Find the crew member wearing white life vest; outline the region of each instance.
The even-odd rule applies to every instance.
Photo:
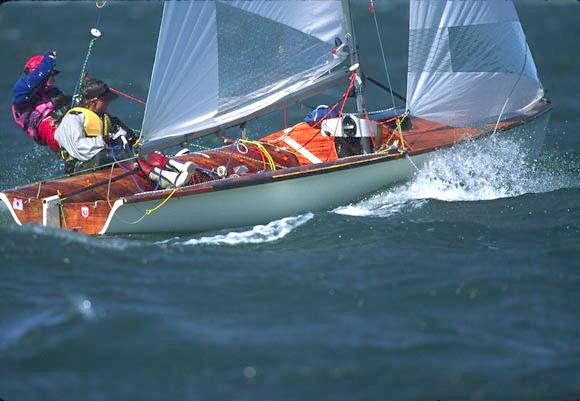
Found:
[[[118,96],[109,89],[107,84],[99,80],[91,79],[84,82],[80,95],[81,99],[80,106],[69,110],[62,120],[55,133],[55,138],[62,148],[61,155],[70,170],[78,171],[93,168],[132,156],[131,147],[136,139],[131,130],[119,120],[106,114],[109,103]],[[187,184],[196,168],[191,162],[182,163],[168,158],[158,153],[154,153],[145,160],[138,160],[141,174],[155,181],[159,181],[161,188],[178,187]],[[113,147],[118,148],[117,152]]]

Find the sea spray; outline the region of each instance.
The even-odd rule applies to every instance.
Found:
[[[61,176],[64,172],[62,164],[54,153],[45,147],[30,143],[28,148],[18,150],[18,153],[11,163],[6,169],[2,175],[0,184],[2,189],[6,189],[25,184],[41,180],[45,180],[51,177]]]
[[[334,213],[356,216],[373,216],[386,217],[400,212],[404,209],[421,207],[429,198],[449,202],[460,201],[479,201],[518,196],[528,193],[537,193],[548,192],[565,187],[574,186],[574,179],[552,165],[558,163],[552,159],[539,161],[528,154],[525,147],[520,141],[496,136],[470,142],[440,151],[423,166],[412,181],[375,195],[360,202],[335,209]]]

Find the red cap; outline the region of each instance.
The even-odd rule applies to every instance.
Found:
[[[44,57],[43,55],[34,55],[27,60],[24,67],[24,71],[27,72],[35,70],[41,63]]]

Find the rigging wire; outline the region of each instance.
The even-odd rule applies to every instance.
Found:
[[[389,88],[389,92],[391,97],[393,109],[397,108],[396,107],[394,96],[392,89],[392,85],[388,68],[388,64],[386,58],[383,44],[380,32],[376,15],[375,8],[374,0],[370,0],[369,5],[369,12],[372,14],[376,30],[379,43],[384,66],[388,84]],[[397,119],[397,130],[402,141],[403,151],[406,151],[406,147],[402,131],[401,123],[400,119]]]
[[[510,98],[519,82],[522,76],[524,71],[527,64],[528,48],[527,43],[524,42],[524,61],[521,69],[519,73],[518,77],[513,86],[506,99],[496,122],[494,130],[492,134],[494,134],[497,132],[501,118],[510,99]]]
[[[107,1],[97,1],[95,5],[99,11],[97,15],[96,26],[94,27],[98,28],[100,22],[101,12],[100,12],[102,8],[106,5]]]
[[[392,88],[388,66],[385,54],[382,40],[377,20],[375,9],[374,0],[370,0],[369,5],[369,11],[373,17],[381,52],[382,57],[385,70],[389,87],[389,89]],[[396,108],[395,101],[392,90],[388,92],[390,92],[393,108]]]

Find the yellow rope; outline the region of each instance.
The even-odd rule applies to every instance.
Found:
[[[406,146],[402,130],[401,121],[398,117],[396,120],[396,130],[398,131],[401,142],[403,152],[404,151],[406,151]]]
[[[267,159],[269,164],[270,164],[270,169],[273,170],[271,171],[276,170],[276,164],[273,158],[264,145],[260,144],[256,144],[261,151],[263,152]]]
[[[193,146],[201,150],[206,151],[212,151],[229,156],[232,151],[225,151],[202,146],[192,142],[187,144],[189,146]],[[250,157],[244,155],[238,151],[237,156],[242,159],[254,162],[260,162],[261,160]],[[273,165],[279,169],[283,169],[289,167],[280,164],[274,163]],[[294,153],[286,149],[282,148],[282,149],[294,154]],[[275,147],[281,149],[274,145],[270,145]],[[196,155],[201,153],[197,152]]]
[[[263,144],[257,141],[252,141],[249,143],[253,144],[259,148],[260,150],[264,155],[268,161],[271,170],[276,170],[276,164],[273,158],[266,148]]]
[[[167,202],[168,202],[171,197],[178,191],[178,188],[174,188],[173,190],[162,202],[152,209],[146,209],[145,211],[145,215],[149,215],[156,211],[160,208]]]
[[[396,132],[394,130],[389,136],[385,142],[383,146],[386,148],[388,148],[388,146],[391,142],[391,141],[393,138]],[[385,150],[386,152],[386,149]]]
[[[266,148],[262,143],[258,141],[244,140],[240,140],[240,142],[249,144],[254,145],[263,153],[267,160],[271,170],[273,171],[276,170],[276,164],[273,158]]]
[[[134,147],[138,147],[141,146],[142,138],[142,134],[140,133],[138,138],[135,141],[133,145]]]

